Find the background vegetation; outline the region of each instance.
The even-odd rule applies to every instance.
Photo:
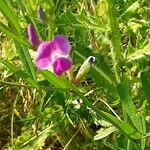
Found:
[[[0,70],[0,145],[1,149],[17,149],[22,150],[37,149],[65,149],[75,150],[79,149],[104,150],[108,149],[119,150],[139,150],[150,149],[150,140],[149,136],[150,126],[150,46],[150,0],[51,0],[0,0]],[[72,46],[71,55],[73,62],[73,70],[75,75],[83,62],[90,55],[95,56],[97,59],[89,72],[79,84],[70,83],[65,76],[61,77],[57,77],[49,71],[38,71],[35,67],[34,60],[34,56],[36,49],[29,44],[27,34],[27,26],[29,23],[33,24],[42,40],[50,40],[55,34],[62,34],[69,38]],[[42,7],[45,15],[41,18],[37,11],[39,4]]]

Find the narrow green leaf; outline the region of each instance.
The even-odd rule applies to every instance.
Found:
[[[17,35],[14,34],[11,30],[7,28],[4,24],[0,23],[0,30],[10,37],[16,41],[17,41],[16,43],[15,43],[18,54],[23,65],[26,70],[33,79],[36,80],[35,72],[35,68],[33,64],[32,60],[27,48],[22,46],[23,45],[29,47],[31,47],[29,43],[28,44],[27,40],[23,39]],[[17,43],[18,41],[19,43]],[[21,43],[21,47],[20,45]]]
[[[15,44],[17,51],[17,52],[24,67],[24,68],[33,79],[36,80],[36,76],[35,67],[33,63],[29,52],[27,48],[22,46],[19,44],[15,43]]]
[[[143,132],[144,134],[142,135],[146,135],[146,122],[144,116],[142,116],[142,120],[143,128]],[[146,138],[142,138],[141,143],[141,150],[145,150],[146,144]]]
[[[33,87],[38,88],[38,86],[37,82],[32,79],[27,73],[16,67],[16,66],[5,60],[0,60],[1,63],[3,64],[11,71],[19,77],[26,81],[27,83]]]
[[[64,79],[60,77],[55,76],[53,73],[47,70],[43,70],[45,71],[40,71],[44,78],[46,79],[53,85],[57,88],[63,89],[67,89],[71,86],[69,86],[69,82],[68,82]]]
[[[101,130],[98,130],[96,135],[94,136],[94,140],[98,140],[102,139],[106,137],[110,134],[118,130],[115,128],[117,127],[111,126],[106,128],[105,127],[100,129]]]
[[[11,7],[10,9],[10,7],[5,0],[0,0],[0,10],[9,23],[11,27],[12,25],[13,29],[15,29],[20,36],[21,34],[20,26],[17,19],[17,16],[15,16],[14,12],[13,12]]]
[[[110,34],[112,35],[111,38],[112,47],[111,56],[113,61],[113,65],[116,78],[116,79],[118,82],[119,83],[121,79],[121,71],[120,71],[122,67],[122,63],[123,57],[122,51],[121,36],[120,32],[119,25],[117,18],[117,9],[115,4],[114,6],[114,1],[112,0],[106,0],[107,2],[107,4],[108,10],[107,10],[109,22],[110,30]]]
[[[28,47],[31,47],[28,41],[27,40],[22,38],[15,33],[7,27],[7,26],[0,22],[0,31],[1,31],[9,37],[15,40],[21,44]]]
[[[150,72],[143,72],[141,75],[141,79],[144,91],[144,93],[149,103],[150,103]]]
[[[127,62],[129,62],[140,59],[146,56],[150,56],[150,43],[148,44],[142,49],[136,50],[134,53],[130,54],[127,58]]]
[[[26,5],[26,1],[22,0],[17,0],[18,6],[20,7],[20,11],[21,9],[25,20],[27,21],[25,22],[31,23],[32,23],[32,24],[34,27],[38,35],[40,35],[39,32],[38,28],[37,28],[35,19],[30,15],[30,8]],[[25,12],[27,13],[24,13]]]
[[[22,144],[19,148],[21,150],[34,150],[32,149],[37,150],[38,150],[42,147],[44,142],[48,135],[49,133],[50,135],[51,129],[53,126],[54,125],[51,125],[49,126],[42,131],[38,133],[38,136],[34,136],[27,141]]]
[[[132,14],[137,14],[137,10],[140,6],[140,2],[138,1],[136,1],[132,3],[132,0],[131,2],[132,4],[130,6],[129,5],[125,11],[121,16],[121,17],[125,16],[126,18],[130,18],[134,15]],[[128,2],[128,4],[129,4],[129,3]],[[123,19],[124,19],[124,18],[123,17]]]
[[[136,112],[136,109],[134,104],[131,98],[128,89],[129,91],[128,87],[122,84],[119,84],[117,87],[118,93],[122,103],[123,108],[126,112],[130,118],[132,122],[139,132],[140,131],[142,133],[143,133],[143,129],[142,122],[140,115]]]

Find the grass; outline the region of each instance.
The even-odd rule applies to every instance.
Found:
[[[148,0],[139,1],[135,0],[129,1],[105,0],[84,0],[80,1],[58,0],[54,1],[38,0],[23,1],[19,0],[10,1],[6,0],[1,0],[0,12],[0,35],[1,39],[0,44],[0,101],[0,148],[3,149],[25,150],[32,149],[54,149],[74,150],[78,149],[85,150],[90,149],[135,150],[144,150],[149,149],[150,115],[149,107],[150,103],[150,58],[150,52],[149,48],[150,42],[150,12]],[[55,34],[63,34],[68,38],[72,46],[71,55],[73,62],[72,68],[74,75],[78,72],[79,68],[87,57],[92,56],[96,57],[96,60],[88,72],[79,83],[70,82],[65,73],[62,77],[58,77],[48,70],[40,71],[35,67],[34,56],[37,49],[29,44],[27,34],[27,24],[32,23],[43,41],[50,40]],[[44,11],[46,17],[42,18],[37,14],[38,5],[41,5]]]

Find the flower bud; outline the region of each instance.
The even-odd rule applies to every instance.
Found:
[[[93,56],[89,56],[83,63],[80,68],[76,76],[75,81],[77,83],[81,81],[83,77],[87,74],[91,67],[94,62],[95,62],[96,58]]]
[[[47,18],[46,14],[43,9],[41,5],[39,5],[37,10],[37,14],[39,21],[43,24],[45,24],[47,22]]]
[[[31,45],[35,46],[39,46],[40,42],[40,40],[36,31],[32,25],[33,24],[29,24],[28,27],[28,33],[29,41],[31,44]]]

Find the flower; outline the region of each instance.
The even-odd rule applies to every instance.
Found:
[[[28,26],[28,34],[30,43],[35,46],[38,46],[37,50],[37,54],[35,59],[37,68],[41,70],[43,70],[48,69],[54,73],[59,76],[70,69],[72,65],[71,59],[69,55],[71,50],[71,46],[67,38],[66,38],[62,35],[58,35],[54,36],[54,38],[50,41],[39,42],[39,39],[34,29],[30,23]]]
[[[39,46],[40,42],[39,38],[36,32],[36,31],[30,23],[28,26],[28,33],[29,41],[31,44],[31,45],[35,46]]]

